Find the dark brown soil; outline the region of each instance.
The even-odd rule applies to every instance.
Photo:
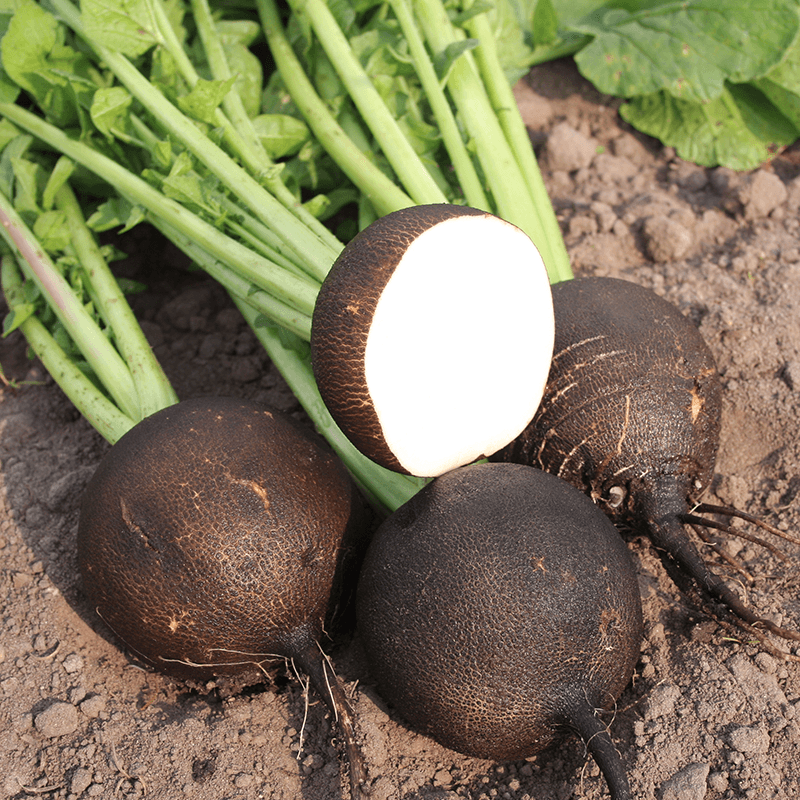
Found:
[[[141,668],[121,651],[84,601],[75,566],[75,535],[80,492],[108,446],[76,412],[37,363],[26,360],[24,343],[17,333],[0,343],[0,361],[12,384],[0,391],[0,604],[0,797],[77,797],[221,800],[332,800],[348,796],[323,705],[287,676],[231,694],[223,684],[192,688]],[[578,274],[617,275],[649,286],[675,303],[696,322],[717,357],[725,388],[723,438],[711,500],[735,505],[789,531],[800,531],[800,233],[798,165],[790,153],[748,175],[696,167],[627,128],[616,114],[616,104],[585,85],[568,61],[538,68],[516,88]],[[635,678],[609,722],[638,798],[666,800],[789,800],[800,796],[800,663],[771,655],[698,611],[677,593],[643,539],[631,542],[639,572],[647,629]],[[375,694],[356,641],[348,641],[333,651],[336,668],[350,685],[376,800],[590,799],[608,796],[598,770],[577,739],[527,761],[499,765],[463,757],[407,730]],[[224,293],[201,274],[187,272],[182,257],[141,228],[122,243],[135,255],[122,268],[149,288],[133,302],[159,357],[182,398],[214,393],[254,398],[300,414],[300,409]],[[784,544],[788,564],[753,544],[721,537],[722,549],[742,560],[751,579],[735,574],[708,549],[719,570],[732,575],[755,609],[784,624],[800,628],[800,548]]]

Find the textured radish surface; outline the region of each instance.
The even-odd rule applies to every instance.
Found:
[[[358,628],[371,672],[384,699],[415,728],[463,754],[499,760],[523,759],[543,750],[596,709],[611,707],[630,679],[641,648],[642,616],[638,584],[628,549],[604,514],[582,492],[548,473],[518,464],[481,464],[464,467],[435,479],[379,526],[370,544],[359,580],[357,603]],[[628,796],[618,756],[603,762],[614,778],[618,797]],[[591,731],[584,738],[605,739],[605,731]]]
[[[433,476],[497,451],[517,435],[534,415],[544,388],[553,345],[552,299],[545,269],[537,248],[522,231],[497,217],[461,207],[435,206],[405,210],[378,222],[354,241],[334,266],[316,305],[312,343],[315,371],[322,395],[336,420],[358,447],[385,466],[420,476]]]
[[[83,497],[78,535],[78,561],[88,595],[101,618],[138,658],[163,671],[195,679],[256,670],[261,662],[297,656],[300,641],[312,645],[315,653],[334,612],[341,607],[340,592],[352,584],[367,520],[355,487],[337,457],[318,439],[285,414],[235,399],[213,398],[185,401],[146,418],[117,442],[101,463]]]

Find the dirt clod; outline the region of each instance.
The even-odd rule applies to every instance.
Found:
[[[681,770],[662,785],[661,792],[661,800],[702,800],[706,797],[707,787],[707,780],[710,770],[709,764],[693,763]]]
[[[68,702],[56,701],[35,716],[34,723],[38,732],[45,738],[53,738],[73,734],[78,727],[79,720],[76,708]]]

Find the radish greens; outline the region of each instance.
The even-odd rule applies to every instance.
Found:
[[[225,287],[311,417],[377,505],[394,509],[418,489],[420,482],[384,471],[359,455],[331,421],[313,381],[308,354],[311,314],[320,284],[346,241],[378,216],[422,202],[467,203],[501,215],[524,230],[540,248],[552,281],[572,277],[563,240],[510,88],[514,69],[500,63],[491,19],[481,5],[458,14],[438,0],[401,0],[363,4],[311,2],[280,8],[270,0],[240,10],[206,0],[84,0],[79,7],[69,0],[20,0],[0,16],[2,71],[0,78],[0,187],[6,216],[20,236],[7,238],[12,250],[3,268],[11,313],[8,328],[63,330],[66,349],[58,353],[59,376],[84,359],[91,346],[81,342],[81,324],[69,331],[40,306],[57,307],[67,288],[40,284],[36,306],[27,301],[34,292],[21,277],[34,278],[31,253],[59,252],[55,237],[72,235],[51,213],[58,174],[73,187],[89,230],[127,229],[143,221],[150,222]],[[175,401],[164,393],[137,407],[138,383],[122,370],[104,376],[95,365],[89,382],[78,380],[84,396],[70,395],[90,420],[113,407],[125,417],[97,427],[112,442],[145,411]],[[103,318],[101,326],[115,350],[122,351],[128,333]],[[125,363],[121,351],[107,363]],[[150,377],[140,392],[151,397]]]
[[[750,0],[721,0],[712,4],[702,0],[626,0],[619,2],[540,0],[531,4],[508,0],[532,21],[521,23],[531,33],[534,44],[528,63],[541,63],[559,55],[573,54],[579,71],[602,92],[626,99],[619,114],[637,129],[675,147],[681,158],[708,166],[722,165],[741,170],[755,168],[781,147],[800,138],[800,23],[797,0],[768,0],[754,5]]]

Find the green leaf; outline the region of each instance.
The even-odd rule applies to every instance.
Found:
[[[140,293],[147,289],[147,285],[141,282],[121,276],[117,276],[117,282],[124,295],[128,296]]]
[[[558,18],[552,0],[537,0],[533,17],[532,34],[534,45],[552,44],[555,41],[558,33]]]
[[[7,145],[21,133],[19,129],[4,117],[0,121],[0,151],[4,150]]]
[[[151,55],[151,65],[148,78],[171,102],[176,103],[179,95],[188,90],[184,80],[173,57],[166,48],[159,47],[155,49]]]
[[[303,121],[295,117],[283,114],[262,114],[253,119],[253,124],[259,138],[270,157],[274,159],[296,154],[310,138],[310,131]]]
[[[2,40],[2,65],[7,77],[32,95],[51,122],[63,128],[70,127],[83,122],[84,113],[82,108],[87,96],[97,87],[90,79],[98,76],[87,55],[64,44],[65,29],[53,16],[32,0],[24,0],[15,13]],[[0,96],[10,99],[9,89],[0,82]]]
[[[746,86],[728,86],[719,99],[702,104],[676,99],[665,91],[636,98],[620,107],[620,115],[637,129],[658,139],[666,145],[674,147],[681,158],[705,166],[723,165],[736,170],[749,170],[757,167],[769,158],[775,147],[787,144],[797,138],[797,131],[791,123],[754,88]]]
[[[23,303],[15,306],[4,318],[3,323],[2,336],[5,337],[18,328],[35,312],[35,306],[30,303]]]
[[[679,99],[695,101],[712,100],[721,96],[725,81],[743,83],[764,75],[778,63],[796,38],[800,24],[796,0],[685,0],[674,2],[666,0],[632,13],[620,8],[601,8],[575,24],[572,30],[594,36],[594,40],[574,57],[582,74],[602,92],[623,97],[650,94],[664,90]]]
[[[3,150],[0,156],[0,193],[10,198],[13,194],[15,178],[14,169],[14,160],[21,157],[26,153],[33,141],[33,137],[27,134],[21,134],[11,139]]]
[[[347,205],[352,204],[354,205],[358,203],[360,196],[359,192],[352,186],[347,186],[335,189],[325,194],[325,203],[324,208],[319,208],[316,216],[323,221],[329,219]],[[313,198],[305,205],[309,205],[315,202],[315,198]]]
[[[260,59],[243,44],[239,42],[223,43],[223,48],[231,73],[236,76],[236,87],[248,116],[252,118],[258,114],[261,108],[261,99],[263,83],[263,68]]]
[[[87,35],[111,49],[130,57],[136,57],[145,53],[154,45],[162,41],[149,0],[81,0],[82,23]]]
[[[66,250],[70,243],[72,234],[67,222],[65,212],[58,210],[50,210],[43,213],[37,218],[33,226],[33,233],[47,252],[56,253]]]
[[[384,78],[391,76],[403,74],[414,74],[413,62],[406,50],[405,42],[400,37],[399,31],[388,25],[382,25],[377,28],[373,28],[351,37],[350,43],[354,53],[358,58],[367,73],[374,79],[380,76]]]
[[[261,97],[264,79],[264,71],[261,61],[249,48],[261,33],[261,28],[254,20],[220,20],[215,23],[231,73],[237,76],[236,87],[249,118],[255,117],[261,111]]]
[[[800,129],[800,39],[790,49],[783,61],[764,77],[753,82],[785,116]]]
[[[55,202],[55,196],[59,190],[69,178],[72,174],[75,168],[75,163],[65,156],[61,156],[57,161],[48,178],[42,193],[42,208],[49,211],[53,206]]]
[[[50,67],[47,57],[59,41],[59,28],[57,20],[35,2],[24,2],[17,10],[10,22],[2,42],[2,60],[4,69],[12,79],[26,90],[36,93],[36,79],[40,74],[49,72]]]
[[[270,319],[260,313],[256,318],[254,323],[256,328],[264,327],[275,331],[283,347],[299,354],[301,358],[306,359],[310,358],[310,348],[309,344],[293,333],[280,326],[275,325]]]
[[[571,28],[577,22],[598,9],[603,7],[612,6],[623,8],[631,6],[630,10],[636,10],[643,5],[642,0],[631,0],[627,3],[623,0],[575,0],[552,0],[553,7],[561,26],[565,28]],[[532,0],[516,0],[522,5],[530,4]],[[657,4],[660,0],[655,0]]]
[[[0,102],[15,103],[21,91],[19,86],[9,77],[0,63]]]
[[[203,179],[194,172],[177,171],[163,179],[162,190],[166,196],[176,200],[182,204],[201,210],[211,217],[215,225],[219,226],[225,215],[217,193],[215,189],[216,183],[214,179]]]
[[[796,125],[753,84],[732,84],[727,87],[744,125],[757,139],[765,143],[771,155],[780,147],[791,143],[797,139],[800,132]]]
[[[185,113],[194,118],[212,125],[216,125],[216,118],[215,113],[236,80],[234,75],[224,81],[199,79],[195,85],[189,93],[178,98],[178,106]]]
[[[101,232],[122,226],[121,232],[127,231],[146,218],[145,211],[141,206],[132,204],[123,198],[114,197],[99,206],[87,221],[88,227],[94,231]]]
[[[449,44],[434,60],[434,65],[437,75],[441,82],[445,82],[452,66],[458,58],[468,51],[475,48],[479,45],[479,41],[475,39],[465,39]]]
[[[800,130],[800,82],[788,86],[781,81],[776,81],[768,77],[754,81],[753,85],[761,91],[769,100],[778,109]]]
[[[123,131],[126,126],[128,111],[133,99],[125,88],[118,86],[101,88],[95,92],[90,110],[90,114],[92,121],[98,130],[109,139],[113,138],[116,131]]]
[[[493,34],[501,64],[509,82],[513,84],[529,70],[536,44],[537,26],[535,19],[535,12],[539,5],[551,5],[551,0],[498,0],[494,0],[486,11],[486,16]],[[473,7],[478,7],[480,3],[475,3]]]
[[[450,18],[454,25],[461,27],[468,21],[479,14],[485,13],[491,11],[495,6],[488,0],[475,0],[469,7],[461,9],[456,13],[450,12]]]
[[[194,163],[190,154],[184,150],[179,153],[172,163],[170,168],[169,175],[171,177],[188,175],[192,173],[194,169]]]
[[[261,28],[259,24],[253,20],[243,19],[238,19],[234,20],[219,20],[215,22],[215,26],[219,34],[223,45],[235,43],[248,47],[256,41],[261,33]]]
[[[39,189],[44,177],[41,165],[20,157],[11,159],[11,164],[16,181],[15,185],[14,204],[16,210],[22,215],[29,211],[38,214],[41,210],[38,203]]]
[[[303,204],[306,209],[317,218],[321,218],[322,216],[327,210],[330,204],[329,198],[322,194],[318,194]]]

